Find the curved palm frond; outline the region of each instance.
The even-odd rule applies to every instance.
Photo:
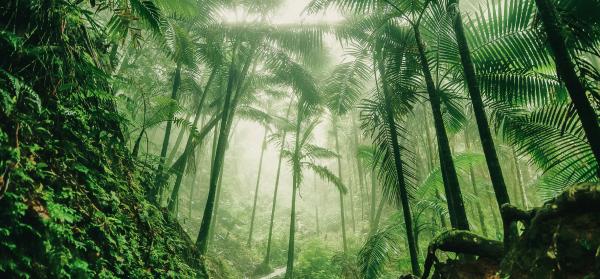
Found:
[[[401,235],[399,232],[401,223],[390,226],[384,228],[371,235],[364,243],[358,254],[358,263],[362,277],[365,278],[378,278],[382,275],[385,266],[393,256],[399,253],[400,251],[399,243],[401,242]]]

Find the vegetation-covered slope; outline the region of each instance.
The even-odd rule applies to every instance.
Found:
[[[94,21],[91,12],[69,1],[37,0],[33,1],[1,1],[0,6],[0,87],[0,261],[0,277],[57,278],[61,277],[138,278],[157,276],[190,278],[198,274],[198,261],[191,242],[176,222],[166,218],[164,213],[145,199],[144,185],[151,183],[147,170],[136,165],[130,158],[120,130],[120,120],[113,104],[106,39]]]

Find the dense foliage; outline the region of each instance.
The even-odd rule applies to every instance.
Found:
[[[528,239],[537,234],[550,241],[544,229],[559,229],[553,220],[535,223],[529,231],[531,217],[555,205],[566,206],[551,212],[559,221],[576,212],[570,226],[559,243],[584,243],[580,252],[588,256],[598,243],[584,232],[595,230],[594,205],[583,211],[568,206],[595,200],[600,174],[600,91],[600,33],[598,0],[302,0],[90,0],[10,0],[0,3],[0,273],[0,277],[63,278],[136,278],[159,277],[260,278],[265,275],[292,278],[397,278],[400,274],[428,272],[435,250],[464,235],[488,246],[488,256],[513,247],[510,257],[545,257],[546,250],[525,249]],[[440,271],[470,259],[443,253]],[[554,254],[549,261],[558,265],[572,258]],[[499,264],[481,261],[471,263],[483,269]],[[278,16],[292,12],[303,14],[289,21]],[[507,218],[507,209],[518,217]],[[576,188],[579,197],[568,196]],[[472,244],[460,243],[458,250]]]

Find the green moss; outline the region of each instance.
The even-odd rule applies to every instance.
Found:
[[[0,190],[7,192],[0,197],[0,278],[138,278],[157,277],[184,278],[199,277],[200,263],[190,240],[181,230],[174,230],[178,225],[145,198],[145,188],[152,182],[145,179],[153,169],[138,166],[130,158],[120,132],[120,117],[116,112],[109,80],[102,61],[106,58],[103,33],[91,27],[84,14],[89,11],[64,1],[39,1],[7,1],[0,4],[0,23],[7,31],[0,32],[0,56],[5,57],[0,64]]]

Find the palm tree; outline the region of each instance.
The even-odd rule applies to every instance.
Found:
[[[176,65],[173,75],[173,79],[171,93],[170,97],[173,102],[177,103],[179,96],[179,90],[181,85],[182,75],[182,67],[187,66],[191,68],[195,67],[194,54],[194,44],[188,32],[184,30],[173,21],[169,21],[166,27],[165,43],[168,54],[171,56]],[[154,188],[152,190],[151,195],[155,200],[159,205],[162,201],[162,194],[165,181],[165,176],[164,171],[166,159],[171,133],[173,123],[172,119],[174,115],[172,114],[167,121],[159,159],[158,168],[157,168]]]
[[[261,145],[261,150],[259,158],[259,164],[254,195],[253,204],[250,222],[250,226],[248,238],[247,242],[247,246],[251,247],[253,233],[257,202],[258,198],[258,194],[261,178],[262,169],[263,163],[264,153],[267,147],[267,138],[270,127],[268,126],[270,119],[269,113],[261,112],[256,110],[252,110],[255,117],[257,111],[259,116],[260,117],[254,119],[258,120],[262,124],[264,128],[264,132],[263,139]]]
[[[275,212],[280,179],[281,170],[281,166],[283,158],[284,153],[284,147],[286,146],[286,142],[287,134],[290,130],[289,128],[294,126],[288,122],[293,103],[291,100],[286,113],[285,118],[280,120],[280,135],[279,133],[280,142],[279,157],[277,167],[272,203],[267,244],[267,246],[263,265],[268,271],[270,264],[271,250]]]
[[[194,119],[191,126],[193,128],[189,134],[182,156],[177,160],[177,164],[172,167],[176,173],[176,180],[172,191],[168,201],[168,211],[172,216],[176,216],[176,207],[179,194],[179,190],[183,179],[183,173],[186,168],[188,157],[195,152],[194,147],[201,143],[204,138],[217,123],[217,117],[205,125],[203,132],[196,133],[195,129],[202,114],[202,110],[209,90],[217,74],[218,69],[213,69],[204,87],[198,86],[197,88],[200,92],[200,99],[197,106]],[[198,142],[193,143],[194,139]]]
[[[241,52],[239,42],[234,42],[232,48],[231,60],[228,72],[228,80],[224,99],[223,108],[221,115],[218,140],[215,151],[215,157],[211,169],[209,185],[209,191],[200,229],[197,238],[196,245],[203,256],[207,252],[208,244],[208,239],[213,212],[217,187],[218,179],[222,170],[222,166],[230,127],[233,114],[235,99],[240,93],[245,78],[251,63],[255,48],[246,49],[246,56],[243,56],[237,52]],[[233,98],[235,86],[238,89]],[[245,59],[246,60],[238,64],[238,60]],[[243,69],[239,69],[239,65],[243,65]]]
[[[383,274],[385,266],[395,255],[401,253],[402,249],[401,243],[406,242],[406,227],[396,220],[400,218],[392,216],[392,223],[369,235],[358,254],[358,263],[361,273],[364,278],[378,278]],[[444,186],[442,166],[437,166],[428,173],[418,187],[414,195],[421,198],[412,204],[416,211],[412,221],[415,223],[414,229],[415,239],[423,230],[431,230],[433,235],[439,232],[439,226],[433,226],[432,222],[424,222],[422,219],[426,217],[425,212],[430,209],[434,214],[447,214],[444,204],[435,196],[435,192]],[[457,154],[455,161],[456,170],[462,173],[468,173],[469,169],[473,166],[484,162],[485,158],[482,154],[472,153]]]
[[[457,43],[465,80],[472,105],[473,111],[477,125],[483,150],[486,157],[486,161],[497,201],[499,206],[510,203],[510,200],[505,182],[502,173],[493,139],[491,134],[483,101],[469,47],[465,33],[458,0],[448,0],[447,6],[452,18],[453,28]],[[517,234],[516,227],[508,223],[504,223],[504,237],[506,246]]]
[[[404,168],[404,163],[401,158],[401,149],[398,140],[399,136],[396,121],[396,114],[392,106],[393,101],[388,84],[389,77],[384,64],[386,58],[382,52],[376,63],[381,77],[383,97],[384,114],[387,131],[389,131],[388,140],[380,146],[384,148],[389,152],[389,145],[391,145],[391,155],[393,159],[398,186],[398,191],[403,213],[411,262],[413,274],[420,275],[417,251],[413,228],[412,219],[408,197],[408,192],[405,179]]]
[[[556,72],[559,78],[563,80],[575,109],[578,115],[586,137],[592,149],[597,165],[600,165],[600,143],[600,128],[598,122],[598,117],[587,97],[586,91],[586,87],[582,82],[576,70],[576,66],[571,58],[564,33],[561,27],[561,17],[552,1],[548,0],[535,0],[539,15],[548,41],[548,45],[552,51],[556,67]],[[600,167],[597,170],[597,176],[600,177]]]
[[[339,138],[338,133],[339,118],[347,113],[354,107],[362,92],[363,88],[362,82],[370,76],[368,64],[363,63],[362,59],[354,59],[349,61],[339,64],[330,75],[325,84],[324,90],[327,100],[327,105],[331,114],[333,134],[335,142],[335,149],[336,153],[340,154]],[[342,237],[344,253],[348,252],[343,192],[339,192],[340,208],[342,231]],[[342,178],[342,169],[341,158],[337,157],[337,163],[338,177]],[[352,207],[352,211],[355,209]]]
[[[394,25],[393,20],[397,18],[407,19],[414,31],[414,39],[426,85],[426,90],[429,96],[429,102],[431,106],[434,119],[435,128],[437,136],[440,160],[445,172],[444,179],[447,180],[445,190],[450,210],[450,215],[453,227],[464,229],[468,229],[468,223],[456,172],[452,161],[452,157],[442,115],[442,104],[440,94],[444,93],[434,83],[429,65],[432,61],[426,54],[426,50],[420,34],[420,23],[423,16],[430,1],[402,1],[398,2],[386,1],[318,1],[316,0],[311,3],[310,9],[323,8],[334,3],[343,8],[348,8],[353,11],[359,13],[367,12],[371,9],[376,10],[387,5],[395,10],[398,13],[383,12],[383,14],[376,14],[370,18],[366,18],[357,24],[358,28],[354,27],[342,32],[354,33],[358,30],[363,33],[365,29],[373,29],[375,33],[385,30],[383,27],[387,25]],[[371,39],[376,34],[371,34],[367,39]],[[350,36],[357,36],[351,33]]]
[[[301,95],[298,103],[295,130],[292,145],[294,149],[283,151],[290,161],[292,166],[292,196],[290,222],[289,239],[286,272],[285,278],[294,278],[294,263],[296,220],[296,200],[298,188],[300,187],[303,177],[303,169],[309,169],[322,178],[330,182],[342,193],[346,193],[346,188],[339,177],[335,176],[327,167],[317,164],[315,160],[322,159],[328,159],[340,156],[339,155],[324,148],[310,144],[312,133],[319,123],[307,117],[314,112],[316,103],[313,103]],[[302,122],[309,121],[304,130],[302,128]]]
[[[297,74],[306,75],[298,69],[302,67],[293,61],[289,54],[306,61],[310,60],[314,50],[321,48],[321,29],[298,26],[273,27],[262,23],[251,24],[227,26],[223,26],[219,29],[232,39],[229,78],[225,96],[220,129],[215,158],[212,166],[208,199],[197,241],[197,245],[200,249],[200,253],[204,254],[206,250],[213,212],[218,179],[227,141],[227,137],[239,102],[246,93],[250,84],[246,78],[250,68],[255,68],[260,61],[264,71],[270,71],[275,81],[289,85],[295,88],[302,88],[306,86],[297,80],[303,77],[293,76]],[[256,52],[260,47],[261,53]]]

